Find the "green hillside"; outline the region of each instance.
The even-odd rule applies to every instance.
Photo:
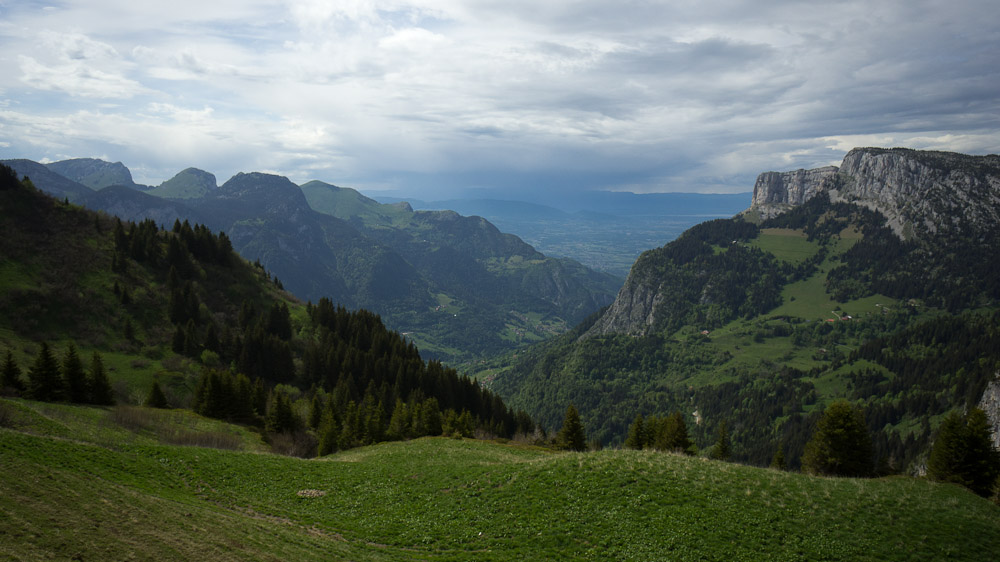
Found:
[[[169,199],[187,199],[203,197],[217,188],[217,181],[213,174],[194,168],[187,168],[156,187],[147,191],[148,194]]]
[[[365,310],[349,311],[325,298],[305,305],[281,289],[281,283],[261,267],[238,258],[227,235],[177,221],[169,231],[150,221],[127,223],[55,199],[18,180],[10,168],[0,167],[0,361],[14,373],[0,384],[0,393],[54,402],[141,404],[148,400],[155,383],[167,405],[188,408],[209,417],[239,422],[265,439],[273,449],[306,457],[385,440],[444,434],[472,435],[476,430],[503,437],[534,430],[531,419],[508,409],[496,395],[438,362],[423,360],[413,343],[385,327],[379,316]],[[99,399],[91,390],[97,362],[112,388]],[[77,356],[77,369],[71,368],[71,356]]]
[[[906,478],[865,480],[820,478],[649,451],[605,451],[594,453],[553,453],[507,444],[438,438],[379,444],[310,461],[245,451],[165,444],[141,430],[135,431],[112,410],[0,400],[0,470],[0,556],[32,559],[451,560],[866,560],[988,560],[1000,547],[1000,513],[995,505],[959,487]],[[191,421],[183,415],[163,426]],[[137,435],[133,442],[119,437],[121,433]]]
[[[737,460],[765,466],[780,448],[795,467],[819,411],[834,399],[847,398],[863,408],[875,442],[876,456],[885,472],[913,470],[923,459],[935,428],[948,411],[975,406],[988,381],[1000,370],[1000,292],[996,275],[983,267],[997,258],[996,228],[978,237],[901,241],[884,226],[880,215],[853,205],[833,204],[825,197],[815,197],[811,202],[759,226],[741,219],[709,221],[691,229],[675,241],[640,257],[619,301],[640,302],[640,295],[656,294],[655,307],[638,311],[613,307],[566,334],[513,359],[486,363],[479,376],[489,379],[494,390],[550,428],[557,426],[567,402],[579,407],[590,438],[621,444],[634,417],[682,412],[699,448],[710,448],[719,425],[728,422]],[[628,318],[651,318],[655,322],[627,324]]]

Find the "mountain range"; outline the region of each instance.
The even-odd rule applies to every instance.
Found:
[[[428,356],[453,360],[466,360],[510,349],[560,333],[612,300],[621,278],[589,269],[572,260],[546,257],[514,235],[503,233],[485,219],[448,212],[421,212],[404,205],[383,205],[352,190],[314,181],[299,187],[284,177],[260,173],[241,173],[219,186],[211,173],[189,168],[157,187],[136,185],[124,165],[91,159],[77,159],[47,164],[11,159],[3,162],[47,193],[129,220],[151,219],[162,226],[187,221],[225,232],[241,255],[262,265],[280,279],[284,287],[301,298],[315,301],[325,296],[348,308],[366,308],[382,315],[387,324],[417,342]]]

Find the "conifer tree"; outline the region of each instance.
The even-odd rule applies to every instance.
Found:
[[[827,407],[817,424],[816,429],[806,446],[802,458],[803,469],[808,473],[823,475],[865,477],[871,475],[873,468],[873,450],[872,441],[862,413],[845,400],[839,400]]]
[[[295,431],[301,427],[301,423],[295,414],[292,405],[291,400],[286,393],[279,390],[274,390],[271,394],[270,406],[265,421],[265,428],[268,433],[276,433],[291,432]]]
[[[575,451],[582,451],[586,450],[586,438],[582,424],[580,420],[578,411],[572,403],[567,408],[562,427],[557,435],[557,442],[563,448]]]
[[[666,418],[659,429],[655,441],[655,446],[658,450],[680,452],[687,454],[692,454],[693,444],[690,439],[683,416],[679,411],[675,411]]]
[[[333,415],[332,411],[328,408],[325,413],[318,429],[319,439],[317,447],[317,456],[324,456],[336,452],[341,429],[337,423],[336,417]]]
[[[730,441],[727,423],[726,421],[722,421],[719,427],[715,444],[711,452],[711,458],[718,460],[728,460],[731,454],[730,447]]]
[[[110,381],[104,367],[100,354],[95,351],[92,356],[88,381],[88,387],[89,401],[94,404],[103,405],[113,405],[115,401]]]
[[[321,422],[324,410],[322,400],[318,391],[313,396],[310,406],[310,410],[308,420],[308,426],[314,429],[318,429]]]
[[[770,467],[780,470],[786,470],[786,463],[783,446],[779,446],[774,455],[771,462]]]
[[[76,349],[75,345],[71,342],[67,348],[62,363],[62,374],[67,395],[67,399],[71,402],[76,403],[84,403],[88,402],[88,387],[86,374]]]
[[[28,372],[28,396],[34,400],[47,401],[55,401],[63,399],[65,395],[64,385],[60,373],[58,363],[47,343],[43,341],[40,345],[40,350],[34,362]]]
[[[17,394],[24,392],[25,386],[21,378],[21,369],[17,364],[11,350],[7,350],[3,364],[0,368],[0,391],[5,392],[11,392]]]
[[[427,435],[436,436],[442,434],[442,422],[440,408],[437,399],[432,397],[426,400],[422,409],[423,425]]]
[[[410,421],[411,417],[408,406],[400,399],[397,399],[393,412],[390,419],[386,434],[389,439],[394,440],[401,440],[410,437]]]
[[[1000,453],[992,445],[989,422],[983,410],[974,407],[965,416],[953,411],[943,420],[933,444],[927,466],[927,474],[933,480],[956,483],[964,486],[982,496],[990,496],[1000,473]]]
[[[168,408],[168,403],[166,397],[161,388],[158,382],[154,380],[149,393],[144,402],[144,406],[155,408]]]
[[[624,443],[625,448],[640,450],[644,448],[646,444],[645,433],[646,431],[644,418],[640,412],[636,417],[630,426],[628,432],[626,439]]]

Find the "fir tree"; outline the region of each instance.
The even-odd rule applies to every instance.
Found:
[[[387,437],[392,440],[401,440],[410,437],[410,422],[411,416],[407,405],[401,400],[397,398],[389,423],[387,431]]]
[[[0,391],[19,394],[25,391],[25,385],[21,378],[21,370],[14,358],[12,351],[8,350],[5,357],[3,364],[0,368]]]
[[[67,348],[62,363],[62,374],[65,388],[67,392],[67,398],[70,402],[77,403],[84,403],[88,402],[88,387],[86,374],[76,349],[75,345],[71,342]]]
[[[43,341],[40,345],[39,353],[28,372],[28,396],[34,400],[47,401],[55,401],[63,399],[65,395],[64,385],[60,373],[58,363],[47,343]]]
[[[310,406],[310,410],[308,420],[308,426],[314,429],[318,429],[321,422],[324,410],[323,406],[323,402],[319,393],[317,391],[313,396]]]
[[[292,405],[291,400],[286,393],[279,390],[274,390],[271,394],[270,406],[267,414],[265,418],[265,428],[268,433],[276,433],[293,432],[299,429],[302,425],[299,419],[295,414]]]
[[[995,484],[1000,473],[1000,454],[992,445],[989,422],[983,410],[974,408],[964,416],[954,411],[949,414],[942,423],[933,444],[927,466],[927,473],[930,478],[939,481],[956,483],[964,486],[982,496],[988,496],[993,492]]]
[[[873,445],[862,412],[843,399],[830,404],[824,412],[809,442],[806,444],[802,459],[803,468],[807,473],[823,475],[864,477],[871,475],[873,468]]]
[[[562,427],[557,435],[557,443],[563,448],[574,451],[582,451],[586,450],[586,438],[582,424],[577,410],[572,403],[567,408]]]
[[[101,356],[95,351],[92,356],[88,381],[89,401],[94,404],[103,405],[113,405],[115,401],[110,381],[105,370]]]
[[[728,460],[731,454],[730,443],[727,422],[723,420],[719,426],[716,441],[710,455],[711,459],[722,460]]]
[[[655,439],[655,446],[658,450],[667,451],[679,452],[687,454],[693,454],[693,444],[690,440],[686,424],[681,413],[677,411],[667,417],[661,426]]]
[[[166,397],[161,388],[158,382],[154,380],[149,393],[144,402],[144,406],[155,408],[168,408],[168,403]]]
[[[779,445],[779,446],[774,455],[771,462],[770,467],[775,469],[782,470],[786,470],[786,462],[784,452],[784,447]]]
[[[317,448],[317,456],[324,456],[332,453],[336,451],[341,429],[338,424],[336,418],[328,407],[318,428],[319,440]]]
[[[624,445],[625,448],[640,450],[644,448],[646,444],[645,433],[646,431],[644,419],[641,413],[636,416],[636,417],[630,426],[628,432]]]

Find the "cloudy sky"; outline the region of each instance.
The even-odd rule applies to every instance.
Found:
[[[212,172],[223,182],[238,171],[269,171],[301,183],[310,179],[419,197],[451,196],[468,189],[505,188],[516,194],[574,190],[749,192],[757,172],[834,164],[853,146],[906,146],[983,154],[1000,152],[1000,9],[995,0],[658,1],[654,0],[341,0],[335,1],[183,0],[140,2],[133,0],[0,1],[0,157],[43,161],[92,156],[127,164],[138,182],[157,185],[189,165]]]

